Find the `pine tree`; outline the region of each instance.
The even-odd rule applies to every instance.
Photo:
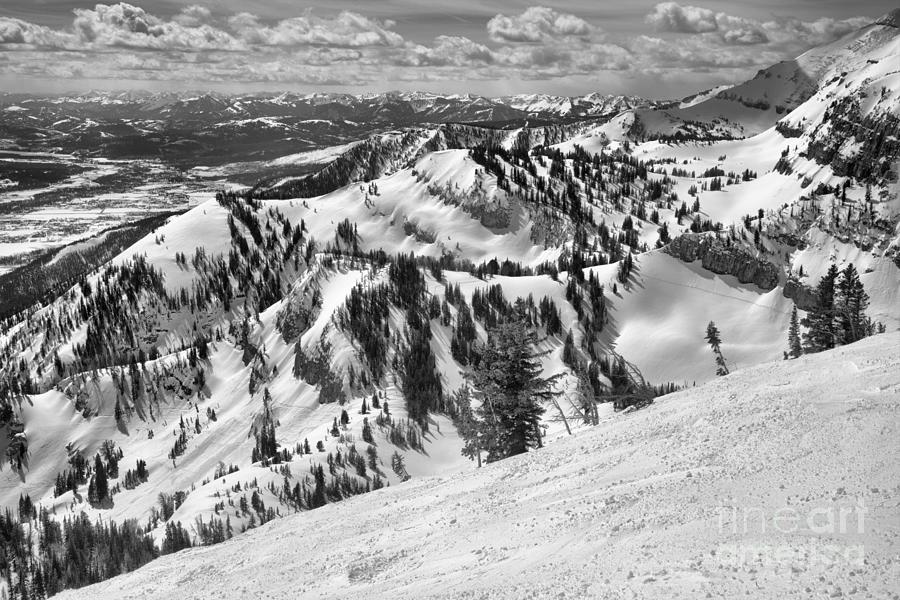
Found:
[[[460,436],[465,441],[460,453],[471,460],[477,458],[477,466],[481,468],[482,439],[483,435],[480,425],[471,407],[471,397],[470,390],[466,385],[455,392],[452,401],[452,415],[454,424]]]
[[[313,467],[315,483],[314,491],[311,500],[312,507],[315,508],[325,505],[327,502],[324,468],[320,465]]]
[[[798,315],[796,306],[794,306],[791,313],[790,324],[788,335],[789,354],[791,358],[798,358],[802,353],[802,348],[800,339]]]
[[[563,363],[574,369],[577,357],[571,328],[566,335],[562,356]]]
[[[370,444],[374,444],[374,440],[371,427],[367,417],[363,417],[362,437],[363,441]]]
[[[436,370],[436,360],[430,345],[431,332],[429,323],[422,320],[418,312],[411,308],[407,312],[409,344],[401,351],[401,389],[406,401],[407,411],[410,417],[421,425],[426,425],[428,412],[441,409],[442,404],[442,387],[441,380]]]
[[[94,473],[89,484],[89,501],[95,504],[100,504],[106,501],[109,497],[108,482],[107,473],[99,454],[96,454],[94,464]]]
[[[837,287],[837,298],[835,302],[835,308],[842,331],[841,336],[842,343],[852,343],[867,336],[871,327],[865,314],[869,299],[853,263],[848,263],[842,272]]]
[[[716,372],[717,376],[723,376],[729,374],[726,362],[720,348],[721,342],[720,334],[714,322],[710,321],[707,327],[705,339],[713,350],[717,367]]]
[[[816,290],[817,304],[808,311],[808,315],[802,322],[807,328],[807,332],[803,335],[804,341],[804,348],[806,352],[817,352],[835,347],[838,342],[838,325],[835,312],[835,286],[839,273],[837,268],[833,263],[826,273],[820,280]]]
[[[410,477],[406,470],[403,457],[395,450],[391,458],[392,469],[395,473],[402,481],[406,481],[410,479]]]
[[[256,444],[252,456],[252,461],[255,462],[273,457],[277,452],[277,446],[274,419],[271,410],[271,406],[272,398],[268,388],[265,388],[263,399],[264,408],[263,413],[263,421],[256,435]]]
[[[541,447],[540,418],[544,411],[541,401],[557,395],[551,389],[551,379],[540,378],[541,366],[537,355],[531,350],[537,340],[534,329],[526,327],[525,314],[517,314],[513,319],[499,324],[489,331],[488,342],[481,349],[481,358],[470,376],[474,387],[482,397],[482,404],[475,412],[478,420],[477,435],[479,447],[486,451],[488,462],[527,452],[529,448]]]

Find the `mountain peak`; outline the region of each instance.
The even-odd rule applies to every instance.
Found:
[[[891,11],[884,15],[874,22],[874,24],[888,26],[898,28],[896,27],[900,27],[900,7]]]

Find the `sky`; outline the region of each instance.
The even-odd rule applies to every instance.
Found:
[[[436,3],[419,0],[329,0],[312,3],[299,0],[150,0],[104,4],[74,0],[0,0],[0,91],[55,93],[93,89],[212,90],[225,92],[276,91],[358,93],[403,90],[500,95],[527,93],[578,95],[594,92],[631,94],[656,98],[676,98],[723,84],[744,81],[761,68],[795,57],[811,47],[830,42],[896,8],[895,0],[712,0],[695,4],[646,0],[573,0],[538,4],[525,0],[458,0]]]

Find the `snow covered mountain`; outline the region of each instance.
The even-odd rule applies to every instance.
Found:
[[[891,89],[897,87],[894,81],[898,48],[898,24],[900,10],[895,10],[874,22],[831,43],[810,50],[793,60],[785,61],[759,71],[753,79],[732,87],[720,90],[698,102],[692,101],[663,109],[643,108],[635,109],[630,131],[636,138],[711,138],[748,137],[762,132],[808,101],[818,105],[836,103],[846,99],[861,98],[880,93],[881,88]],[[897,106],[896,97],[885,102]]]
[[[0,505],[19,512],[1,521],[6,562],[0,568],[16,596],[92,584],[191,545],[212,545],[291,513],[304,513],[245,538],[246,548],[310,523],[311,562],[327,544],[320,531],[339,514],[389,497],[404,512],[434,493],[441,531],[455,531],[444,502],[458,503],[459,516],[479,511],[443,489],[440,477],[490,498],[500,488],[487,480],[520,472],[549,518],[527,530],[579,561],[593,560],[595,539],[572,545],[572,529],[553,525],[563,517],[576,524],[584,509],[610,526],[602,542],[620,544],[609,586],[674,584],[688,595],[716,589],[741,594],[753,583],[708,565],[711,491],[696,503],[696,482],[717,472],[765,490],[765,508],[797,496],[805,505],[836,490],[841,453],[829,454],[819,432],[859,426],[859,442],[886,449],[892,432],[874,424],[896,406],[864,403],[865,415],[818,410],[805,394],[872,394],[895,401],[890,374],[900,320],[900,217],[897,114],[900,80],[891,69],[900,51],[894,15],[732,88],[662,109],[632,98],[531,96],[498,99],[406,93],[362,95],[90,95],[56,100],[5,97],[4,126],[30,136],[22,124],[40,111],[68,119],[51,139],[89,143],[116,123],[142,132],[100,135],[109,144],[181,145],[196,160],[202,138],[222,165],[193,171],[221,184],[218,194],[166,219],[111,260],[86,264],[52,288],[33,293],[34,305],[0,322]],[[479,374],[499,339],[526,338],[536,368],[550,387],[523,439],[545,448],[472,474],[477,460],[496,457],[502,436],[471,434],[490,396]],[[349,555],[348,545],[334,555],[333,579],[307,583],[355,593],[364,582],[388,585],[407,576],[385,567],[415,554]],[[596,473],[579,461],[578,485],[598,493],[603,505],[549,506],[546,497],[570,470],[558,457],[583,455],[594,446],[604,469]],[[525,551],[525,533],[505,547],[479,546],[472,560],[491,570],[507,559],[535,566],[530,586],[552,565]],[[898,475],[884,464],[870,477],[856,464],[852,491],[879,502]],[[634,568],[641,546],[683,544],[704,555]],[[795,352],[791,333],[806,333],[809,352],[881,331],[889,332],[831,353],[771,364]],[[802,479],[786,450],[832,459],[826,480]],[[784,494],[747,462],[763,454],[782,479],[797,486]],[[705,333],[711,320],[722,334],[717,351],[733,374],[720,379]],[[828,383],[814,375],[843,365],[840,351],[866,367]],[[427,567],[430,578],[478,568],[467,558]],[[870,573],[883,579],[889,550],[867,537],[877,553]],[[249,140],[267,150],[235,160],[228,150]],[[492,595],[487,577],[459,591]],[[461,557],[473,550],[454,537],[445,550]],[[806,431],[808,446],[788,446],[787,434]],[[832,266],[840,271],[833,293],[822,287]],[[823,314],[830,322],[826,342],[815,335]],[[66,554],[70,541],[92,545],[86,553]],[[661,504],[670,492],[682,501],[678,512]],[[808,379],[797,388],[772,384],[802,375]],[[361,522],[385,517],[380,509],[356,514]],[[339,508],[323,506],[376,490]],[[270,575],[271,594],[287,594]],[[263,172],[254,186],[236,181]],[[119,110],[110,122],[91,115]],[[234,542],[220,552],[247,551]],[[783,577],[765,580],[782,590]]]
[[[583,96],[573,97],[557,96],[541,94],[527,94],[502,97],[495,100],[516,109],[540,118],[557,117],[567,117],[610,116],[617,114],[625,110],[668,104],[667,102],[656,102],[634,96],[608,95],[593,93]]]
[[[640,98],[595,94],[574,98],[550,96],[521,96],[494,98],[472,95],[443,95],[415,92],[395,92],[357,95],[337,94],[257,94],[232,96],[214,93],[185,93],[93,92],[71,96],[41,97],[8,93],[0,93],[0,138],[14,147],[82,153],[92,156],[114,156],[122,158],[163,157],[189,166],[221,164],[226,161],[272,159],[288,152],[346,143],[379,132],[417,125],[447,123],[477,123],[516,127],[527,122],[549,124],[587,119],[606,119],[625,109],[660,105]]]
[[[624,109],[656,105],[654,101],[636,97],[595,93],[576,97],[530,94],[491,98],[471,94],[447,95],[419,92],[392,92],[354,95],[333,93],[297,94],[286,93],[239,95],[233,96],[215,93],[165,92],[161,93],[97,91],[73,96],[41,97],[9,93],[2,93],[0,106],[18,106],[12,112],[27,112],[33,115],[53,109],[102,117],[116,114],[130,117],[188,119],[230,114],[251,117],[286,115],[309,118],[334,118],[340,112],[344,118],[358,120],[373,116],[399,125],[426,122],[471,121],[500,121],[520,119],[526,116],[548,118],[570,116],[592,116],[618,112]]]
[[[896,568],[897,505],[900,474],[896,464],[900,397],[900,365],[896,352],[900,339],[895,332],[794,361],[768,363],[665,398],[627,417],[605,416],[599,426],[551,443],[543,450],[508,459],[474,472],[422,478],[305,514],[287,517],[223,544],[162,558],[140,570],[85,589],[64,593],[59,598],[283,598],[636,597],[673,598],[713,596],[760,598],[809,598],[812,591],[833,596],[862,591],[875,597],[890,597]]]

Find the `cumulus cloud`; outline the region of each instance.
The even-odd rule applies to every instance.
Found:
[[[432,46],[418,45],[409,46],[399,53],[395,61],[397,65],[418,67],[431,66],[455,66],[460,67],[467,66],[472,68],[490,65],[496,62],[494,52],[486,46],[475,42],[466,37],[456,36],[438,36]]]
[[[632,50],[649,71],[709,71],[717,69],[744,69],[773,64],[782,58],[782,54],[776,51],[758,47],[740,46],[726,46],[713,49],[705,38],[694,36],[682,39],[669,40],[651,36],[640,36],[632,43]]]
[[[498,14],[483,22],[485,41],[448,33],[429,40],[410,41],[397,31],[395,22],[349,11],[318,14],[310,10],[286,19],[266,19],[251,13],[221,14],[199,4],[186,6],[172,17],[160,17],[138,6],[122,2],[75,9],[72,20],[64,27],[49,27],[10,17],[0,17],[0,75],[53,78],[205,82],[272,82],[290,84],[359,86],[391,82],[550,80],[578,77],[598,79],[602,74],[698,73],[757,68],[794,56],[811,46],[830,41],[865,23],[865,19],[803,21],[787,17],[763,22],[670,1],[658,4],[645,20],[659,35],[617,37],[583,18],[551,8],[536,6],[515,14]]]
[[[666,2],[657,4],[652,12],[644,18],[661,36],[641,35],[630,42],[629,47],[646,73],[655,72],[662,74],[685,73],[734,74],[723,79],[735,81],[751,76],[754,71],[786,59],[794,58],[811,47],[830,42],[870,22],[870,18],[854,18],[838,20],[825,18],[810,22],[790,17],[776,18],[765,22],[714,11],[701,7]]]
[[[201,25],[210,23],[212,19],[212,13],[208,8],[197,5],[191,5],[182,9],[172,20],[185,27],[197,27]]]
[[[6,17],[0,17],[0,45],[24,45],[48,47],[61,47],[75,42],[74,36],[42,26],[18,19]]]
[[[264,25],[256,16],[246,13],[241,13],[229,19],[229,25],[237,37],[248,43],[256,45],[287,46],[314,45],[349,47],[382,46],[395,47],[404,44],[403,37],[389,29],[395,24],[391,21],[381,22],[353,12],[344,11],[333,18],[322,18],[309,13],[305,16],[286,19],[279,21],[273,25]]]
[[[841,20],[837,20],[830,18],[821,18],[814,21],[807,22],[794,18],[781,18],[763,23],[762,28],[773,38],[783,42],[787,41],[812,46],[824,44],[835,40],[871,22],[871,19],[863,17],[855,17]]]
[[[706,33],[718,30],[715,12],[709,9],[691,6],[682,6],[674,2],[666,2],[655,5],[654,12],[646,16],[646,21],[655,27],[657,31],[663,31],[683,33]]]
[[[771,44],[785,51],[791,51],[803,46],[807,47],[830,42],[868,23],[870,19],[859,17],[840,20],[824,18],[809,22],[790,17],[779,18],[766,22],[735,16],[701,7],[679,4],[675,2],[664,2],[656,5],[651,13],[644,20],[660,32],[688,34],[700,34],[726,45],[756,45]]]
[[[751,20],[726,14],[722,12],[717,13],[709,9],[695,6],[682,6],[675,2],[665,2],[656,5],[653,12],[646,16],[646,21],[655,27],[656,31],[695,34],[717,33],[724,43],[749,45],[766,43],[768,39],[760,24]]]
[[[496,42],[531,43],[540,42],[573,36],[585,37],[598,32],[598,29],[577,16],[558,12],[554,9],[543,7],[532,7],[527,9],[520,15],[510,17],[499,14],[488,21],[487,26],[488,33],[491,39]]]

